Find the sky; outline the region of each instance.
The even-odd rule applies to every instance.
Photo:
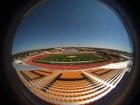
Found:
[[[66,47],[95,47],[104,48],[115,49],[124,51],[131,52],[131,49],[128,34],[124,26],[116,14],[110,8],[98,1],[94,0],[48,0],[48,1],[44,3],[37,7],[25,17],[18,27],[16,31],[15,36],[13,42],[12,50],[12,54],[20,52],[25,51],[36,49],[47,48],[57,47],[61,46]]]

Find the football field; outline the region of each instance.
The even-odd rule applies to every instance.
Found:
[[[40,63],[51,64],[64,64],[66,65],[71,64],[85,64],[94,63],[106,61],[110,60],[110,57],[106,54],[107,55],[100,54],[96,55],[98,54],[52,54],[48,55],[42,58],[34,60],[34,62]]]

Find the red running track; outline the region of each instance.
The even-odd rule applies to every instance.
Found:
[[[33,56],[29,58],[25,61],[25,63],[35,66],[37,66],[43,68],[51,69],[60,70],[76,70],[85,69],[97,67],[109,64],[110,63],[118,62],[119,60],[118,59],[111,56],[111,60],[103,62],[96,63],[92,64],[86,64],[72,65],[63,65],[49,64],[44,64],[33,62],[33,60],[37,59],[42,58],[47,55],[45,54],[38,54],[40,55]]]

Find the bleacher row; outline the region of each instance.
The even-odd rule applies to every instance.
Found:
[[[115,88],[115,87],[119,82],[125,73],[125,70],[126,68],[120,70],[116,69],[104,69],[96,68],[98,69],[89,70],[77,71],[71,72],[73,71],[63,71],[52,70],[54,71],[48,70],[21,70],[17,70],[17,72],[21,80],[35,95],[43,100],[48,102],[52,104],[63,105],[72,105],[87,104],[96,101],[101,98],[105,95],[109,93],[111,90]]]
[[[125,70],[129,68],[124,68],[122,69],[98,69],[95,71],[86,71],[93,76],[98,78],[105,82],[110,84],[114,86],[115,87],[119,82],[124,75],[127,70]]]

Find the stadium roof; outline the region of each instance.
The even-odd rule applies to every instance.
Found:
[[[41,70],[44,69],[39,67],[26,64],[25,66],[25,64],[21,64],[13,63],[13,67],[18,70]]]
[[[113,63],[100,67],[101,68],[106,68],[115,69],[119,69],[127,67],[127,66],[132,64],[132,61],[131,60],[127,60],[127,61],[115,63]]]

